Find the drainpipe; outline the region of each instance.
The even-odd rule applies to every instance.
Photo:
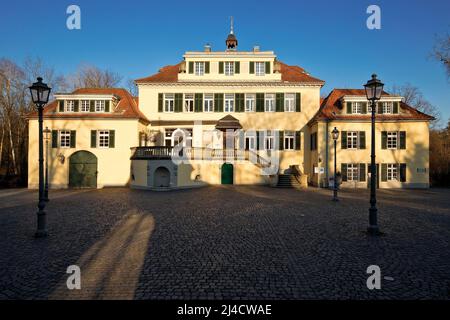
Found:
[[[329,174],[329,167],[328,169],[329,161],[329,121],[327,118],[326,123],[326,127],[325,138],[326,142],[325,155],[325,159],[326,163],[325,168],[325,176],[326,180],[325,183],[325,187],[328,188]]]

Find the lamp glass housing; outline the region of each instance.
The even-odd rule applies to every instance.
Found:
[[[42,106],[44,105],[48,102],[51,89],[51,88],[46,85],[48,84],[43,83],[41,77],[37,77],[37,82],[33,83],[33,85],[29,87],[33,103],[37,105],[38,106]]]

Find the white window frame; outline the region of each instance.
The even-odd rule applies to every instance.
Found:
[[[359,135],[357,131],[348,131],[347,134],[347,149],[358,149],[358,143]]]
[[[284,111],[287,112],[295,112],[295,94],[293,93],[287,93],[285,94],[284,105]]]
[[[368,101],[367,104],[367,113],[370,114],[372,113],[372,106],[370,101]]]
[[[70,148],[71,142],[71,131],[69,130],[59,130],[58,134],[59,136],[58,143],[59,141],[59,147],[62,148]],[[64,140],[64,144],[63,142]]]
[[[360,102],[352,102],[352,114],[362,114],[362,103]]]
[[[245,97],[245,112],[255,112],[256,108],[256,94],[246,94]]]
[[[295,150],[295,131],[284,131],[284,136],[283,140],[284,146],[284,150]],[[282,134],[281,132],[280,134]]]
[[[245,138],[245,149],[247,146],[247,140],[249,146],[248,150],[252,150],[252,151],[256,150],[256,137],[253,135],[246,135]]]
[[[398,132],[394,131],[388,131],[387,134],[386,145],[387,149],[393,150],[398,148],[399,139],[398,138]]]
[[[224,64],[224,74],[227,76],[233,76],[235,74],[235,70],[234,69],[235,63],[233,62],[225,61]]]
[[[258,76],[264,76],[265,74],[265,62],[255,62],[255,75]]]
[[[164,112],[167,113],[172,113],[174,112],[175,96],[175,95],[171,93],[166,93],[168,94],[164,94]]]
[[[105,112],[105,101],[103,100],[95,100],[95,112]]]
[[[359,181],[359,165],[357,164],[347,164],[347,181],[353,181],[351,182],[358,181]]]
[[[187,112],[194,112],[194,94],[184,94],[184,111]]]
[[[164,131],[164,146],[173,146],[173,133],[174,133],[176,129],[172,128],[165,128]],[[169,144],[166,143],[169,142]]]
[[[265,94],[265,102],[264,104],[265,112],[275,112],[276,110],[276,95],[272,93],[268,93],[270,94]]]
[[[214,112],[214,94],[204,94],[203,109],[204,112]]]
[[[398,164],[387,164],[387,180],[390,181],[395,181],[399,180]]]
[[[225,94],[224,97],[224,112],[234,112],[234,101],[235,97],[234,94]]]
[[[90,112],[90,101],[88,100],[81,100],[80,103],[80,111],[83,112]],[[85,108],[86,107],[88,108]]]
[[[66,100],[65,103],[65,112],[74,112],[75,108],[75,100]]]
[[[271,131],[267,131],[264,137],[264,146],[265,150],[274,150],[275,146],[275,140],[274,133]]]
[[[97,130],[97,144],[98,148],[102,148],[106,149],[110,147],[110,130]]]
[[[194,64],[195,75],[199,76],[203,76],[205,73],[205,62],[201,61],[195,61]]]
[[[393,103],[391,102],[382,102],[382,110],[383,114],[392,114],[393,112]]]

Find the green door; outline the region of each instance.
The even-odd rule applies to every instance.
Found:
[[[86,151],[78,151],[71,156],[69,160],[69,187],[74,188],[97,188],[97,157],[90,152]]]
[[[233,165],[228,163],[224,163],[222,166],[221,173],[221,183],[224,184],[233,184]]]

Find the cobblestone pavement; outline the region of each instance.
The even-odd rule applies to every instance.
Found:
[[[385,235],[373,239],[364,233],[368,218],[368,190],[344,190],[340,193],[341,201],[334,204],[329,190],[308,189],[303,191],[255,186],[230,187],[212,186],[199,189],[159,192],[115,188],[98,190],[71,190],[51,191],[51,200],[47,205],[49,238],[33,239],[36,217],[36,192],[25,190],[0,190],[0,299],[72,299],[77,298],[100,299],[309,299],[450,299],[450,190],[441,189],[419,190],[382,190],[378,191],[379,223]],[[380,265],[382,276],[381,289],[371,291],[366,288],[367,266]],[[68,291],[66,268],[74,264],[81,267],[81,290]]]

